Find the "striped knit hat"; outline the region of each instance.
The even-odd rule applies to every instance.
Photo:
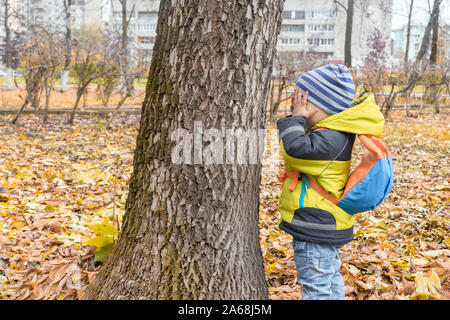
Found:
[[[294,91],[301,87],[302,92],[309,91],[308,100],[324,111],[330,114],[335,114],[345,110],[351,107],[352,101],[355,95],[355,88],[351,74],[345,65],[335,64],[329,64],[310,71],[304,74],[297,80]]]

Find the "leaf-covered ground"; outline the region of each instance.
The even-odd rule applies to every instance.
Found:
[[[128,182],[132,169],[132,161],[139,116],[123,114],[108,119],[92,116],[80,117],[73,127],[66,126],[60,116],[51,116],[49,125],[42,125],[35,115],[23,115],[18,126],[8,125],[9,116],[0,116],[0,299],[77,299],[100,268],[94,264],[94,247],[87,245],[91,240],[117,236],[106,231],[110,225],[119,229],[127,194]],[[423,118],[406,118],[396,113],[387,124],[384,139],[394,159],[396,178],[395,186],[387,201],[374,211],[358,215],[355,219],[355,240],[342,248],[342,272],[346,285],[347,299],[414,299],[419,298],[450,299],[450,252],[449,223],[449,186],[448,155],[449,139],[447,114],[427,113]],[[290,236],[278,229],[279,212],[277,207],[280,190],[278,186],[279,156],[275,154],[273,142],[268,139],[264,161],[261,194],[260,235],[271,299],[301,299],[301,288],[297,284]],[[357,144],[354,155],[360,154],[363,149]]]

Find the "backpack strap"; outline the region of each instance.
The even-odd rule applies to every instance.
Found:
[[[368,150],[373,153],[377,156],[377,159],[383,159],[389,156],[389,153],[387,149],[382,142],[375,137],[371,135],[365,135],[367,134],[363,135],[358,135],[358,137],[361,142],[366,148]]]
[[[334,197],[324,189],[317,183],[313,180],[315,179],[308,179],[306,175],[304,175],[304,178],[308,180],[306,181],[309,181],[309,184],[313,190],[314,189],[317,192],[323,197],[331,202],[336,205],[338,204],[339,200]]]
[[[285,168],[282,174],[282,175],[277,179],[283,183],[287,178],[291,178],[292,180],[291,184],[288,187],[289,190],[292,191],[294,190],[298,182],[299,176],[300,176],[300,172],[298,171],[289,171]]]

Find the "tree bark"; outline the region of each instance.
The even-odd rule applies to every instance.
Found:
[[[353,20],[354,4],[354,0],[348,0],[347,4],[346,19],[346,25],[345,42],[344,55],[345,65],[350,68],[352,65],[351,49],[352,45],[352,34]]]
[[[206,164],[205,147],[199,152],[197,144],[207,140],[195,136],[200,122],[203,129],[215,128],[219,132],[229,129],[256,130],[262,132],[265,125],[268,93],[277,36],[280,29],[280,14],[285,0],[252,1],[226,0],[187,0],[183,1],[161,1],[156,38],[143,107],[134,160],[134,170],[131,178],[123,226],[117,243],[108,260],[84,295],[83,299],[266,299],[268,294],[258,233],[259,191],[261,168],[261,157],[256,158],[255,164],[237,164],[236,160],[221,164]],[[193,161],[177,164],[171,160],[174,144],[170,136],[181,128],[193,134]]]
[[[405,55],[404,61],[406,62],[408,61],[409,51],[410,42],[411,28],[412,14],[414,2],[414,0],[410,0],[410,6],[408,15],[407,34],[406,44]]]

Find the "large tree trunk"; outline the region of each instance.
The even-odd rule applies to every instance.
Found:
[[[269,85],[281,13],[284,0],[275,0],[246,2],[235,0],[187,0],[183,1],[161,1],[156,40],[143,107],[123,227],[116,245],[108,260],[84,295],[84,299],[267,299],[267,288],[258,234],[259,191],[261,168],[261,158],[241,164],[231,158],[231,145],[216,145],[209,150],[216,157],[216,163],[207,164],[207,145],[199,151],[209,129],[218,129],[216,135],[229,129],[264,131]],[[193,160],[190,152],[185,154],[185,161],[179,164],[171,159],[176,141],[172,141],[173,134],[182,133],[187,130],[182,138],[193,143]],[[241,148],[241,152],[252,152],[247,148]],[[253,150],[251,157],[257,156],[257,150]],[[201,138],[200,125],[205,135]],[[260,143],[258,151],[262,153]]]
[[[354,0],[348,0],[347,6],[346,17],[346,23],[345,42],[344,53],[345,65],[350,68],[352,65],[351,49],[352,43],[352,32],[353,22],[354,4]]]

